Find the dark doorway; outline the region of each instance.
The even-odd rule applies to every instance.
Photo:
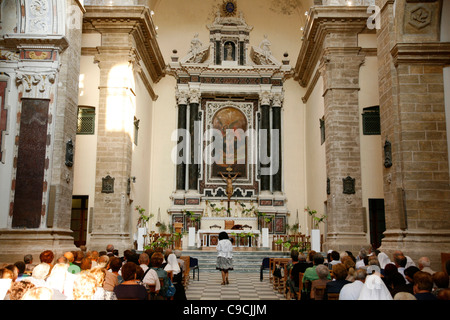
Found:
[[[385,222],[385,216],[384,199],[369,199],[369,208],[370,230],[370,241],[373,246],[377,248],[381,246],[381,242],[384,237],[383,233],[386,229]]]
[[[89,196],[73,196],[72,203],[71,228],[73,232],[74,244],[78,247],[82,245],[86,245],[87,228],[88,212],[88,204]]]

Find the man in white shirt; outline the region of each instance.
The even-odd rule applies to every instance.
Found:
[[[355,281],[351,283],[344,285],[340,292],[339,296],[339,300],[358,300],[360,293],[365,281],[366,277],[367,274],[365,269],[361,268],[357,270],[355,276]]]
[[[155,291],[159,291],[160,289],[160,283],[159,278],[155,270],[149,268],[150,259],[147,253],[141,253],[139,257],[139,263],[144,272],[144,276],[142,280],[143,283],[149,285],[155,285]]]

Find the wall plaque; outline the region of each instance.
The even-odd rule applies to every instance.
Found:
[[[346,194],[355,194],[355,179],[349,176],[344,179],[343,180],[343,193]]]
[[[69,140],[66,144],[66,154],[65,165],[68,167],[72,167],[74,163],[73,164],[74,146],[73,142],[70,138]]]
[[[386,168],[390,168],[392,165],[392,148],[391,144],[387,139],[385,142],[384,148],[384,152],[385,158],[384,165]]]
[[[22,98],[22,107],[20,121],[20,130],[18,138],[17,164],[12,226],[14,228],[39,228],[41,221],[41,217],[45,212],[43,209],[43,193],[45,189],[45,177],[48,119],[49,105],[50,101],[46,99],[32,99]]]
[[[102,193],[114,193],[114,183],[115,179],[108,175],[107,177],[103,178],[102,179]]]

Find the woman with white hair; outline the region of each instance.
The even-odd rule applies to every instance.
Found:
[[[33,269],[31,277],[28,277],[28,281],[32,282],[37,287],[45,287],[46,285],[46,279],[48,276],[50,272],[50,265],[47,263],[40,263]]]

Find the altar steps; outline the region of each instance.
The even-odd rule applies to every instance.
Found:
[[[234,268],[233,272],[244,273],[259,273],[262,262],[265,257],[290,257],[290,252],[270,251],[241,251],[235,250],[233,253],[233,260]],[[201,278],[201,273],[220,272],[216,269],[217,251],[208,250],[210,251],[202,250],[183,250],[181,255],[199,259],[198,261]],[[264,275],[265,277],[268,271],[265,271]]]

